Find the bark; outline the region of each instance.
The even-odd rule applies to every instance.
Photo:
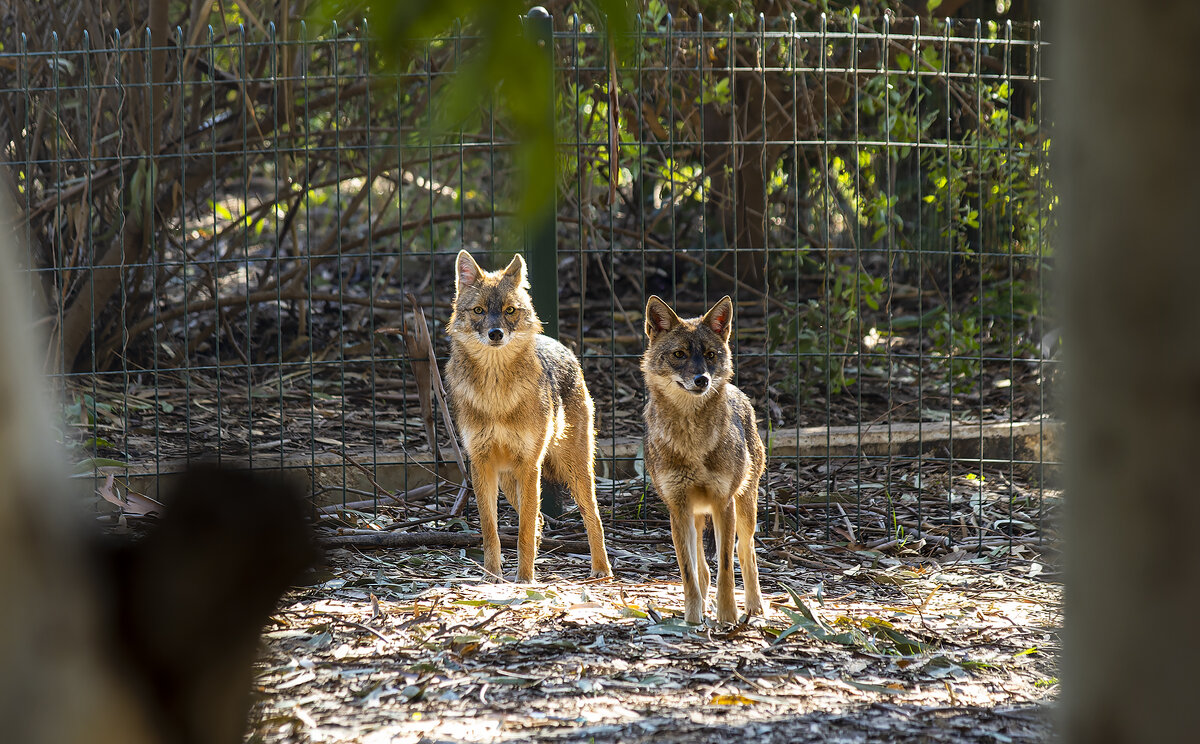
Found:
[[[764,217],[767,207],[766,179],[785,152],[785,146],[758,144],[764,140],[775,142],[792,138],[794,126],[804,137],[816,126],[809,100],[802,96],[798,102],[798,112],[791,111],[791,94],[786,91],[787,80],[780,76],[769,80],[755,73],[744,72],[736,74],[733,86],[738,116],[732,120],[728,107],[706,105],[703,110],[705,139],[709,140],[744,143],[707,145],[703,150],[707,176],[712,180],[709,202],[715,214],[710,224],[719,225],[727,245],[736,252],[725,252],[712,264],[753,287],[763,287],[766,269],[767,249]]]
[[[1200,86],[1200,71],[1190,58],[1195,28],[1200,27],[1200,5],[1189,2],[1165,3],[1152,14],[1133,12],[1121,0],[1070,1],[1050,28],[1058,28],[1055,91],[1060,135],[1055,141],[1065,232],[1070,389],[1068,395],[1069,547],[1063,698],[1066,741],[1080,744],[1195,741],[1200,721],[1195,695],[1200,648],[1178,634],[1200,613],[1200,551],[1194,533],[1200,521],[1194,462],[1200,447],[1200,347],[1194,341],[1200,316],[1194,296],[1200,256],[1195,249],[1194,206],[1200,202],[1200,152],[1191,146],[1200,109],[1194,96],[1182,94]]]

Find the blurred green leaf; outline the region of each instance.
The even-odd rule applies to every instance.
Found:
[[[462,24],[462,37],[475,40],[465,43],[458,69],[435,95],[439,97],[437,120],[433,122],[434,135],[451,132],[482,112],[481,105],[494,100],[519,137],[515,155],[520,176],[518,214],[528,220],[543,211],[555,189],[554,88],[548,54],[523,33],[522,20],[531,7],[527,3],[510,0],[414,0],[410,2],[368,3],[363,0],[319,0],[310,18],[320,28],[365,18],[373,35],[379,38],[378,46],[392,67],[402,70],[431,39],[444,38]],[[598,18],[603,19],[603,28],[618,57],[626,57],[631,43],[628,32],[632,28],[633,4],[625,0],[594,0]],[[563,19],[551,19],[561,28]]]

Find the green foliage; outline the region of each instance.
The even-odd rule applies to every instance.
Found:
[[[856,382],[858,376],[847,372],[847,353],[858,345],[856,335],[860,329],[866,331],[862,315],[866,312],[878,312],[886,298],[886,283],[883,277],[875,277],[862,268],[842,264],[819,262],[802,257],[814,271],[823,278],[823,302],[811,299],[796,305],[792,314],[774,315],[768,318],[768,343],[775,349],[785,349],[793,355],[783,363],[791,365],[789,392],[802,399],[815,395],[837,395]],[[803,264],[790,271],[806,271]]]
[[[997,280],[986,285],[982,295],[972,292],[963,304],[968,308],[951,314],[944,305],[934,310],[926,320],[925,329],[931,348],[928,364],[930,376],[941,376],[954,394],[975,391],[984,369],[984,357],[999,358],[1038,354],[1035,341],[1022,331],[1023,326],[1042,314],[1038,293],[1024,281]]]
[[[433,131],[446,134],[478,120],[482,110],[479,102],[495,101],[518,137],[515,157],[521,182],[517,190],[520,215],[530,217],[543,211],[554,186],[555,170],[545,165],[555,162],[554,120],[545,114],[554,104],[554,85],[548,49],[533,40],[536,31],[522,28],[519,20],[529,9],[529,4],[515,0],[454,0],[380,3],[372,4],[359,0],[323,0],[318,3],[315,19],[322,26],[335,20],[365,17],[391,66],[402,70],[423,45],[449,38],[460,44],[466,36],[474,41],[468,44],[450,82],[440,91]],[[595,0],[599,17],[605,20],[608,39],[626,39],[632,8],[626,0]]]
[[[106,85],[152,62],[127,33],[118,54],[48,58],[30,69],[33,110],[55,111],[56,126],[32,128],[42,140],[26,142],[24,115],[7,120],[11,159],[25,166],[16,186],[27,199],[39,255],[83,263],[89,251],[62,251],[60,245],[112,245],[122,235],[141,250],[126,257],[129,266],[152,265],[151,247],[162,246],[167,285],[196,283],[210,267],[221,293],[278,286],[341,291],[352,278],[373,277],[377,290],[398,286],[393,276],[446,249],[497,250],[520,234],[521,222],[557,184],[562,231],[577,230],[580,245],[649,248],[641,263],[662,270],[661,247],[704,254],[712,267],[729,273],[762,256],[766,271],[747,284],[788,308],[767,318],[767,349],[795,364],[782,388],[792,395],[843,391],[882,364],[864,339],[891,344],[887,328],[913,335],[935,376],[960,391],[974,383],[980,349],[1028,349],[1042,308],[1020,309],[1052,252],[1055,198],[1045,166],[1050,145],[1038,104],[1014,59],[1030,46],[1005,47],[994,24],[977,40],[972,26],[951,27],[923,19],[919,41],[895,22],[891,44],[882,44],[884,2],[783,3],[762,24],[752,4],[647,0],[635,24],[624,1],[554,3],[553,79],[543,49],[525,38],[520,20],[529,7],[509,0],[367,4],[361,0],[322,0],[307,28],[244,3],[190,6],[183,42],[167,53],[180,85],[161,85],[168,137],[196,158],[139,159],[126,170],[91,168],[102,159],[126,158],[148,128],[135,95],[113,101]],[[106,365],[156,347],[151,299],[165,278],[136,269],[95,298],[87,271],[62,272],[73,281],[57,290],[65,335],[62,365]],[[238,278],[232,257],[264,250],[284,257],[306,255],[321,265],[315,271],[287,259],[260,264],[265,274]],[[700,263],[671,261],[672,278],[684,292],[719,280]],[[1015,317],[1005,303],[978,313],[976,279],[1018,299]],[[49,91],[92,89],[88,105],[57,108]],[[30,159],[29,153],[66,152],[72,143],[90,154],[73,160]],[[190,350],[205,347],[203,323],[183,326]],[[893,301],[897,287],[922,296],[907,304]],[[1008,276],[1013,256],[1031,269]],[[901,317],[920,321],[902,330]]]
[[[791,315],[769,319],[768,347],[792,358],[789,392],[799,397],[840,393],[865,373],[896,374],[898,370],[871,369],[879,353],[865,354],[877,343],[891,343],[887,333],[921,334],[908,353],[918,353],[927,380],[943,380],[949,394],[972,392],[985,378],[986,359],[1037,354],[1035,330],[1041,316],[1039,277],[1052,260],[1056,197],[1047,169],[1051,140],[1040,128],[1039,102],[1026,91],[1018,101],[1017,78],[976,67],[977,48],[997,61],[1013,51],[998,45],[995,52],[969,38],[954,35],[952,45],[923,41],[916,54],[888,52],[871,73],[855,81],[849,107],[830,111],[820,135],[830,142],[806,151],[803,171],[782,160],[775,170],[795,169],[803,178],[793,186],[799,214],[779,213],[796,228],[776,231],[775,241],[797,245],[796,253],[772,252],[770,276],[785,278],[775,287],[782,295],[798,269],[808,287],[820,286],[815,300],[796,300]],[[901,308],[891,297],[897,284],[938,294],[939,305]],[[962,84],[931,72],[945,70],[961,75]],[[824,79],[816,73],[807,78],[810,88]],[[993,23],[986,32],[993,43],[999,31]],[[832,42],[827,54],[849,53]]]
[[[963,313],[953,316],[942,308],[934,324],[927,331],[933,350],[929,357],[934,373],[944,375],[952,392],[961,393],[969,391],[975,384],[981,372],[982,364],[979,360],[984,342],[978,317],[969,313]]]

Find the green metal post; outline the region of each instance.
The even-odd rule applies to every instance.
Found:
[[[547,192],[535,201],[544,205],[525,227],[525,254],[527,261],[534,305],[542,322],[545,335],[555,339],[559,338],[558,273],[556,230],[557,195],[555,179],[550,179]],[[550,79],[553,79],[553,21],[547,10],[539,5],[530,10],[525,19],[524,28],[525,37],[541,49],[543,63],[551,67]],[[548,95],[549,104],[545,111],[550,131],[554,131],[554,89]],[[554,164],[545,164],[549,168],[554,171]]]
[[[534,306],[543,325],[543,334],[555,339],[559,338],[558,275],[556,224],[557,199],[555,179],[550,179],[547,186],[548,192],[535,199],[536,203],[544,205],[525,227],[525,251]],[[541,50],[541,61],[551,69],[548,79],[553,80],[553,21],[545,7],[536,6],[527,13],[524,24],[524,36]],[[563,514],[562,488],[556,484],[543,480],[540,508],[543,514],[555,518]],[[554,89],[550,89],[545,114],[550,132],[554,132]],[[554,173],[555,163],[545,164]]]

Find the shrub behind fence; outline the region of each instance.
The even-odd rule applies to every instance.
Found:
[[[643,17],[619,56],[594,27],[576,17],[556,18],[552,44],[557,159],[552,261],[541,261],[539,310],[580,353],[599,414],[601,492],[610,519],[661,520],[641,474],[641,308],[651,292],[696,315],[726,292],[735,297],[738,382],[754,401],[771,450],[761,515],[768,526],[875,547],[911,539],[1005,550],[1042,539],[1054,423],[1048,399],[1057,335],[1047,296],[1055,199],[1047,168],[1050,139],[1043,116],[1040,29],[967,22],[880,21],[868,27],[855,19],[675,19],[664,12]],[[363,28],[338,29],[314,39],[301,24],[285,33],[242,29],[52,39],[45,47],[24,40],[0,54],[1,127],[18,204],[35,310],[48,337],[44,368],[63,387],[63,438],[90,478],[113,473],[134,490],[156,492],[158,478],[199,456],[307,473],[320,500],[398,499],[418,519],[462,496],[456,456],[429,381],[428,350],[416,325],[423,317],[436,357],[446,352],[443,328],[453,291],[452,257],[462,247],[494,265],[525,245],[503,89],[451,128],[439,121],[440,95],[477,40],[464,30],[426,41],[400,73],[381,72],[374,38]]]

